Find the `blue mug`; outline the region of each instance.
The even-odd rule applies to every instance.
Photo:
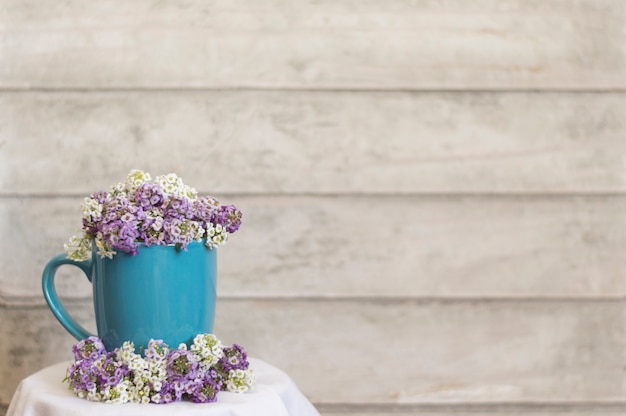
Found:
[[[134,257],[119,251],[112,259],[99,257],[94,249],[90,260],[80,262],[71,260],[63,253],[50,260],[43,271],[42,282],[44,297],[53,314],[68,332],[79,341],[92,335],[73,319],[64,308],[55,290],[54,280],[57,269],[63,265],[71,265],[80,268],[92,284],[96,323],[98,334],[109,352],[128,341],[133,342],[138,351],[145,348],[150,339],[162,340],[174,349],[182,343],[190,344],[195,335],[202,333],[212,333],[215,313],[217,269],[216,262],[216,248],[210,249],[201,242],[191,242],[185,251],[170,245],[140,246],[138,254]]]

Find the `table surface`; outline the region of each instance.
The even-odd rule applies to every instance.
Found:
[[[76,415],[103,416],[107,415],[126,416],[148,415],[153,416],[169,415],[192,416],[198,415],[209,416],[288,416],[292,415],[305,416],[319,416],[318,412],[299,390],[287,374],[259,359],[249,358],[250,366],[256,376],[255,386],[248,392],[243,394],[220,392],[216,403],[198,404],[186,401],[164,404],[137,404],[133,403],[115,404],[92,402],[76,397],[62,381],[71,362],[62,362],[46,368],[22,380],[12,399],[6,416],[67,416]]]

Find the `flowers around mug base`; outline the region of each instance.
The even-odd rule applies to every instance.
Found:
[[[92,401],[111,403],[156,403],[161,404],[185,400],[189,400],[198,403],[216,402],[219,391],[243,393],[251,389],[256,378],[249,366],[245,350],[240,345],[224,346],[214,334],[197,334],[189,350],[184,343],[174,349],[170,349],[168,345],[158,340],[151,340],[143,355],[136,352],[133,343],[125,342],[121,347],[109,352],[105,348],[102,340],[94,336],[82,340],[73,346],[74,362],[70,366],[65,380],[73,392],[79,397]]]
[[[153,181],[149,173],[139,170],[132,170],[124,182],[112,186],[109,192],[96,192],[85,198],[81,206],[82,212],[82,234],[73,236],[64,247],[70,259],[82,262],[90,257],[93,243],[100,256],[110,258],[119,251],[137,255],[140,244],[151,245],[174,245],[185,250],[190,242],[205,239],[207,248],[213,248],[226,242],[229,235],[237,231],[241,223],[242,213],[233,205],[222,205],[212,196],[199,197],[197,191],[183,183],[182,179],[173,173],[157,176]]]

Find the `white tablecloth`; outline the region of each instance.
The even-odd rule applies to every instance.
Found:
[[[220,392],[215,403],[199,404],[185,401],[167,404],[109,404],[89,401],[76,397],[62,381],[70,362],[59,363],[44,369],[24,379],[18,387],[9,406],[7,416],[102,416],[106,415],[127,416],[163,416],[167,415],[186,416],[202,415],[207,416],[288,416],[292,415],[303,416],[319,416],[318,412],[302,394],[294,383],[285,373],[261,360],[250,358],[250,368],[255,372],[256,381],[252,390],[243,394]]]

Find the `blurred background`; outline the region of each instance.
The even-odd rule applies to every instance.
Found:
[[[219,252],[219,299],[215,334],[286,371],[324,416],[372,414],[617,415],[626,412],[626,385],[624,376],[626,256],[626,6],[622,0],[361,0],[244,1],[240,0],[116,1],[2,0],[0,12],[0,414],[4,414],[20,379],[51,364],[70,359],[73,341],[48,310],[39,287],[42,269],[80,225],[80,202],[89,194],[123,180],[134,167],[156,175],[175,172],[193,187],[243,209],[244,225]],[[90,286],[78,270],[63,270],[58,289],[72,313],[89,328],[94,328]]]

